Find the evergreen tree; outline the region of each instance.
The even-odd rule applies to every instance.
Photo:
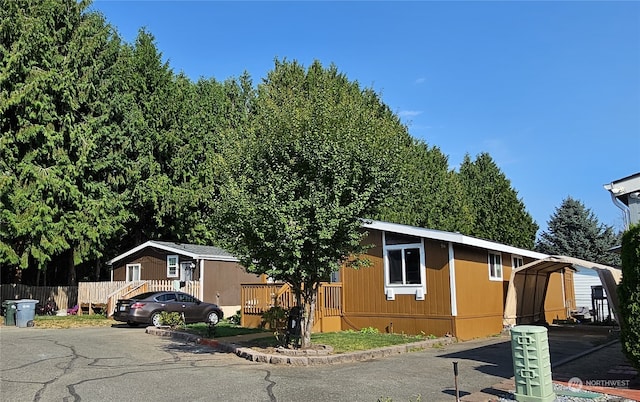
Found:
[[[612,227],[600,224],[591,210],[586,208],[583,203],[568,196],[555,211],[548,223],[548,230],[541,233],[536,245],[536,250],[543,253],[554,255],[563,255],[615,266],[620,266],[619,255],[607,251],[619,243],[619,236],[615,235]]]
[[[69,284],[75,284],[75,265],[90,258],[100,256],[104,242],[120,229],[127,214],[123,207],[123,198],[115,189],[113,161],[120,157],[109,141],[122,134],[113,118],[116,113],[112,98],[118,78],[114,71],[119,59],[120,40],[99,14],[86,12],[89,3],[72,0],[21,1],[15,0],[0,0],[0,129],[2,136],[0,143],[0,221],[0,261],[23,268],[31,266],[42,268],[55,256],[65,256]]]
[[[386,201],[376,219],[415,226],[448,231],[457,231],[467,233],[472,229],[472,221],[471,208],[464,194],[459,178],[454,172],[449,170],[447,157],[436,147],[430,147],[422,141],[415,140],[402,149],[402,155],[395,173],[399,175],[397,188]]]
[[[129,244],[140,244],[147,240],[164,237],[168,234],[161,212],[164,198],[171,193],[171,180],[167,173],[167,165],[173,156],[173,144],[177,139],[175,133],[171,131],[171,111],[173,74],[167,62],[163,62],[161,53],[157,49],[153,35],[144,30],[140,30],[134,44],[122,47],[126,62],[123,64],[121,73],[127,93],[121,98],[122,106],[126,111],[123,123],[124,136],[128,139],[124,145],[123,168],[126,173],[125,193],[132,220],[127,223],[127,236],[122,243]]]
[[[472,208],[473,221],[471,230],[468,234],[474,236],[518,247],[530,249],[534,247],[535,238],[538,226],[528,212],[522,200],[518,198],[516,190],[512,188],[510,182],[487,153],[481,153],[473,162],[467,154],[459,168],[459,175],[465,195]]]

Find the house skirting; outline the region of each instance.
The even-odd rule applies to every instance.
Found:
[[[397,315],[344,313],[342,317],[342,330],[358,330],[369,327],[377,328],[380,332],[389,333],[422,334],[440,337],[453,334],[453,317],[449,316],[404,315],[401,316]]]

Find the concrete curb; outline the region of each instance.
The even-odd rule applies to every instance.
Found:
[[[246,347],[237,344],[211,339],[202,338],[188,333],[153,327],[146,327],[146,333],[153,335],[160,336],[207,346],[222,352],[235,354],[239,357],[255,362],[296,366],[313,366],[329,364],[337,364],[368,360],[430,348],[439,345],[450,344],[456,342],[456,338],[448,337],[431,339],[399,345],[385,347],[369,350],[330,355],[304,356],[295,356],[275,354],[268,354]]]

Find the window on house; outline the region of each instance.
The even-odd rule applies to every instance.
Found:
[[[385,276],[385,292],[387,295],[387,299],[393,300],[396,294],[415,294],[419,300],[423,300],[426,287],[424,246],[421,238],[417,237],[385,232],[384,236],[383,245]]]
[[[517,256],[513,256],[512,259],[512,266],[514,269],[520,267],[524,265],[523,258],[524,257]]]
[[[179,276],[179,269],[178,265],[179,259],[177,255],[168,255],[167,258],[167,276],[168,278],[177,277]]]
[[[502,268],[501,254],[497,253],[490,252],[488,257],[489,271],[489,280],[502,280],[503,277]]]
[[[140,281],[140,278],[141,264],[127,264],[126,267],[126,281],[129,282],[136,281]]]
[[[192,261],[188,261],[186,262],[181,262],[180,265],[180,280],[183,281],[192,281],[193,279],[193,275],[195,268],[196,264]]]

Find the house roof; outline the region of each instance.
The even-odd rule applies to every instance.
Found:
[[[225,261],[238,262],[239,260],[229,252],[223,249],[213,246],[209,246],[190,244],[160,241],[150,240],[122,254],[115,257],[107,262],[108,265],[112,265],[116,262],[148,247],[152,247],[166,251],[190,257],[197,260],[204,260]]]
[[[396,233],[409,235],[436,240],[475,247],[481,248],[493,251],[503,252],[536,259],[544,259],[549,255],[529,250],[515,247],[496,242],[486,240],[464,235],[457,233],[423,228],[393,223],[371,220],[363,220],[363,227]]]
[[[609,184],[605,184],[604,187],[607,190],[613,193],[616,197],[620,197],[627,194],[640,190],[640,172],[613,181]]]

